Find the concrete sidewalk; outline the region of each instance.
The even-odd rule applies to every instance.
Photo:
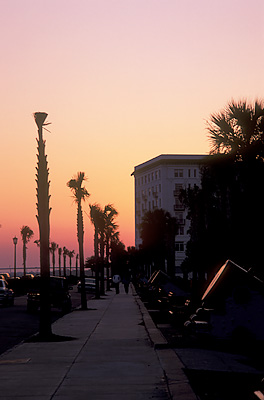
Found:
[[[163,399],[192,400],[196,398],[183,371],[183,365],[173,350],[166,348],[166,341],[156,328],[143,304],[131,287],[129,295],[125,293],[121,286],[120,294],[116,296],[115,291],[110,291],[101,299],[88,301],[88,311],[76,310],[55,322],[52,328],[54,334],[61,336],[63,340],[55,342],[37,342],[33,340],[22,343],[0,356],[0,399],[14,400],[16,399],[43,400],[53,399],[60,400],[72,399],[109,400],[113,399],[128,400]]]

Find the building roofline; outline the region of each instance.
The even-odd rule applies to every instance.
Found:
[[[130,175],[135,175],[136,172],[142,172],[150,167],[155,167],[156,165],[165,164],[171,164],[169,163],[178,164],[176,163],[183,164],[188,163],[203,164],[204,160],[208,157],[210,156],[206,155],[198,155],[200,154],[195,155],[179,154],[180,155],[170,154],[162,154],[134,167],[134,172]]]

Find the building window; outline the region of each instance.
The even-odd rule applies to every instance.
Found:
[[[196,177],[196,169],[194,169],[194,177]]]
[[[177,224],[182,225],[185,223],[183,216],[183,213],[176,212],[175,215]]]
[[[190,179],[191,175],[191,171],[192,170],[188,169],[188,176]]]
[[[183,185],[181,184],[175,184],[175,195],[180,196],[181,192],[182,188],[183,190]]]
[[[145,185],[147,182],[147,176],[145,176]]]
[[[175,184],[174,196],[175,198],[175,205],[174,207],[175,211],[184,209],[184,206],[181,200],[181,197],[180,197],[182,189],[183,189],[183,185],[181,184]]]
[[[179,226],[178,231],[178,235],[184,235],[184,226]]]
[[[175,242],[175,250],[178,252],[184,252],[184,242]]]
[[[174,172],[174,177],[180,178],[178,177],[183,177],[183,169],[175,169]]]

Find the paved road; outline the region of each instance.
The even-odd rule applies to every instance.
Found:
[[[38,332],[39,326],[39,313],[29,314],[26,310],[26,296],[20,296],[15,298],[15,302],[14,306],[10,307],[4,307],[0,306],[0,354],[11,348],[32,335]],[[80,305],[80,293],[78,293],[76,287],[73,287],[71,293],[73,309]],[[62,313],[58,310],[52,308],[52,321],[54,321],[62,316]],[[91,298],[91,295],[87,294],[87,299]]]

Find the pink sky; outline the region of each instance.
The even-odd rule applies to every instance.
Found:
[[[208,153],[209,149],[206,133],[205,122],[211,114],[223,108],[229,100],[245,98],[252,100],[263,97],[263,84],[264,57],[262,49],[264,36],[264,4],[262,0],[162,0],[1,0],[0,30],[1,52],[1,113],[0,117],[2,190],[0,224],[0,268],[13,267],[13,250],[12,237],[16,235],[19,239],[17,250],[17,265],[22,266],[22,247],[20,232],[22,225],[29,225],[36,235],[28,245],[28,266],[39,266],[39,255],[34,240],[38,238],[35,180],[37,128],[32,115],[35,111],[47,111],[51,133],[45,132],[46,145],[51,183],[51,240],[72,250],[78,251],[76,236],[76,209],[66,182],[79,171],[84,171],[88,177],[86,187],[91,195],[83,209],[88,213],[90,203],[99,203],[102,207],[111,202],[119,212],[118,221],[121,239],[128,246],[134,244],[134,195],[132,174],[134,166],[160,154],[168,153],[189,154]],[[93,231],[89,218],[85,214],[85,257],[92,255]]]

